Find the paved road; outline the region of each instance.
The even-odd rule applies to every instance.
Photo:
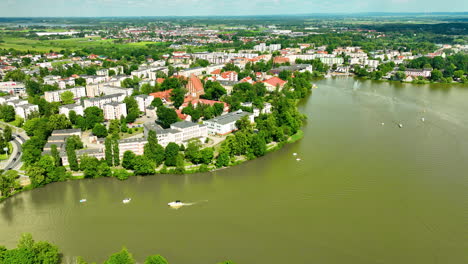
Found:
[[[13,146],[13,151],[9,158],[4,165],[3,163],[2,165],[2,169],[7,170],[14,169],[18,169],[20,168],[22,152],[22,145],[26,140],[23,136],[16,134],[12,134],[13,138],[11,142]],[[4,130],[1,127],[0,130]]]

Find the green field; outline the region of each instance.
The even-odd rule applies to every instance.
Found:
[[[18,38],[6,37],[1,39],[4,41],[0,43],[0,49],[8,49],[12,48],[18,50],[24,51],[29,50],[33,50],[43,52],[48,52],[51,50],[57,51],[65,49],[72,50],[79,50],[84,48],[99,47],[114,47],[118,46],[125,47],[143,47],[148,44],[155,44],[159,45],[165,43],[155,42],[148,42],[126,43],[118,44],[114,43],[114,40],[108,39],[101,39],[100,37],[84,38],[59,39],[55,40],[38,40],[23,38]]]

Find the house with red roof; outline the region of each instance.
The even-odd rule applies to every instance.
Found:
[[[169,90],[163,91],[162,91],[154,93],[149,94],[149,95],[154,97],[155,98],[159,98],[165,103],[170,102],[170,95],[172,91],[172,89]]]
[[[266,85],[267,90],[272,91],[276,90],[277,86],[280,89],[282,89],[287,82],[283,80],[278,77],[272,77],[262,82]]]
[[[273,61],[274,64],[281,64],[288,63],[290,62],[289,58],[277,56],[277,57],[274,58]]]
[[[222,73],[221,73],[217,80],[222,81],[238,81],[238,73],[234,71],[227,71]]]
[[[242,83],[245,82],[252,84],[254,83],[253,79],[249,76],[246,77],[239,81]]]

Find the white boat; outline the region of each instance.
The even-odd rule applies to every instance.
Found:
[[[382,126],[386,124],[382,122],[381,124]]]
[[[172,208],[179,208],[183,206],[185,204],[183,203],[179,200],[178,200],[168,203],[168,207],[169,206]]]
[[[297,153],[293,153],[293,156],[297,156]]]
[[[87,202],[87,199],[82,199],[78,202],[82,203]]]
[[[131,200],[131,198],[127,198],[122,201],[125,205],[126,204],[129,203]]]
[[[401,128],[404,126],[401,124],[398,125],[400,129]]]
[[[301,159],[299,158],[297,158],[296,161],[301,161]]]
[[[425,118],[423,116],[421,119],[422,122],[425,122]]]

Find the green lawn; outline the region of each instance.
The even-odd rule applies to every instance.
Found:
[[[47,52],[51,50],[58,51],[64,49],[77,50],[89,47],[113,47],[117,46],[124,47],[143,47],[148,44],[152,44],[161,45],[165,43],[157,42],[144,42],[130,43],[116,44],[110,39],[106,39],[104,40],[99,37],[83,38],[60,39],[54,40],[38,40],[23,38],[18,38],[6,37],[1,39],[4,41],[0,43],[0,49],[9,49],[11,48],[24,51],[29,50],[34,50],[42,52]]]

